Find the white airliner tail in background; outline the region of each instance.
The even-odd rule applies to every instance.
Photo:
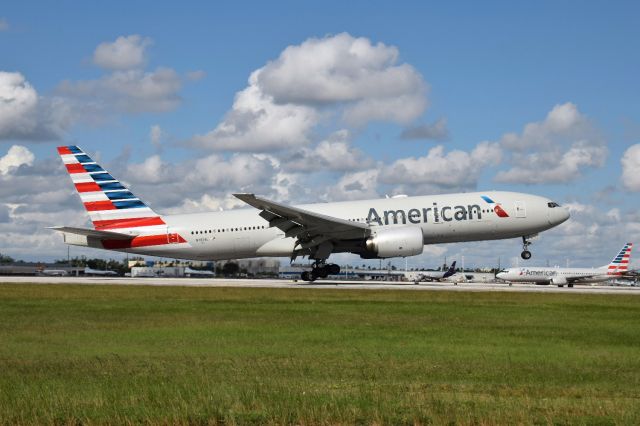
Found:
[[[497,278],[507,281],[514,282],[532,282],[544,284],[552,284],[561,287],[566,284],[570,287],[577,283],[588,283],[603,282],[623,275],[628,272],[633,243],[626,243],[620,251],[612,260],[609,264],[596,268],[524,267],[510,268],[504,270],[497,274]]]
[[[537,195],[500,191],[493,191],[323,203],[291,206],[249,193],[233,194],[252,208],[206,213],[159,215],[77,146],[61,146],[58,151],[93,224],[93,228],[61,226],[51,228],[62,233],[67,244],[146,255],[198,260],[217,260],[259,257],[307,257],[314,261],[312,270],[303,273],[303,279],[312,280],[339,273],[339,265],[325,263],[332,253],[352,253],[368,259],[416,256],[422,254],[426,244],[522,238],[524,260],[532,257],[529,248],[532,237],[569,219],[568,211],[549,199]]]
[[[633,244],[631,243],[626,243],[620,251],[612,260],[608,265],[601,267],[601,269],[606,270],[608,275],[621,275],[628,272],[629,263],[630,261]]]

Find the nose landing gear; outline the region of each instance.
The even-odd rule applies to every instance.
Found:
[[[530,244],[531,246],[531,241],[528,240],[526,236],[522,236],[523,244],[523,250],[521,254],[522,259],[526,260],[531,259],[532,255],[528,248]]]

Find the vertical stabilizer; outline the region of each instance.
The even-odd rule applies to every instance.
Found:
[[[126,228],[150,227],[165,224],[160,215],[157,214],[127,188],[87,155],[78,146],[62,146],[57,148],[64,164],[87,211],[96,230],[120,230]]]
[[[455,274],[456,272],[456,261],[454,261],[451,265],[449,269],[444,273],[443,278],[447,278]]]
[[[633,243],[626,243],[615,258],[606,266],[608,275],[619,275],[628,271],[628,268],[630,260]]]

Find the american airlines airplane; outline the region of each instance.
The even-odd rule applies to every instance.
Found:
[[[253,208],[218,212],[166,215],[158,214],[76,146],[62,146],[57,149],[93,224],[93,229],[64,226],[50,228],[62,233],[67,244],[139,254],[197,260],[216,260],[261,257],[288,257],[292,260],[301,255],[314,260],[311,271],[305,271],[302,278],[310,281],[339,273],[339,265],[326,263],[332,253],[355,253],[366,259],[415,256],[422,253],[425,244],[521,238],[523,242],[522,258],[530,259],[530,238],[569,219],[569,211],[547,198],[528,194],[497,191],[380,199],[290,206],[248,193],[233,194]]]
[[[597,268],[574,268],[546,267],[510,268],[502,271],[496,275],[497,278],[511,282],[533,282],[543,284],[552,284],[562,288],[565,284],[569,287],[573,287],[574,283],[586,283],[603,282],[618,277],[627,273],[633,245],[632,243],[626,243],[615,258],[607,265]]]

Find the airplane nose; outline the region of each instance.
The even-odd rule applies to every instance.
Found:
[[[556,207],[548,210],[548,219],[550,224],[555,226],[560,224],[564,222],[570,218],[570,214],[567,208],[563,207]]]
[[[498,273],[496,276],[496,277],[500,279],[504,279],[505,273],[503,272]]]
[[[567,208],[563,207],[559,207],[561,208],[557,208],[556,216],[557,216],[555,221],[556,225],[564,222],[570,218],[570,214]]]

